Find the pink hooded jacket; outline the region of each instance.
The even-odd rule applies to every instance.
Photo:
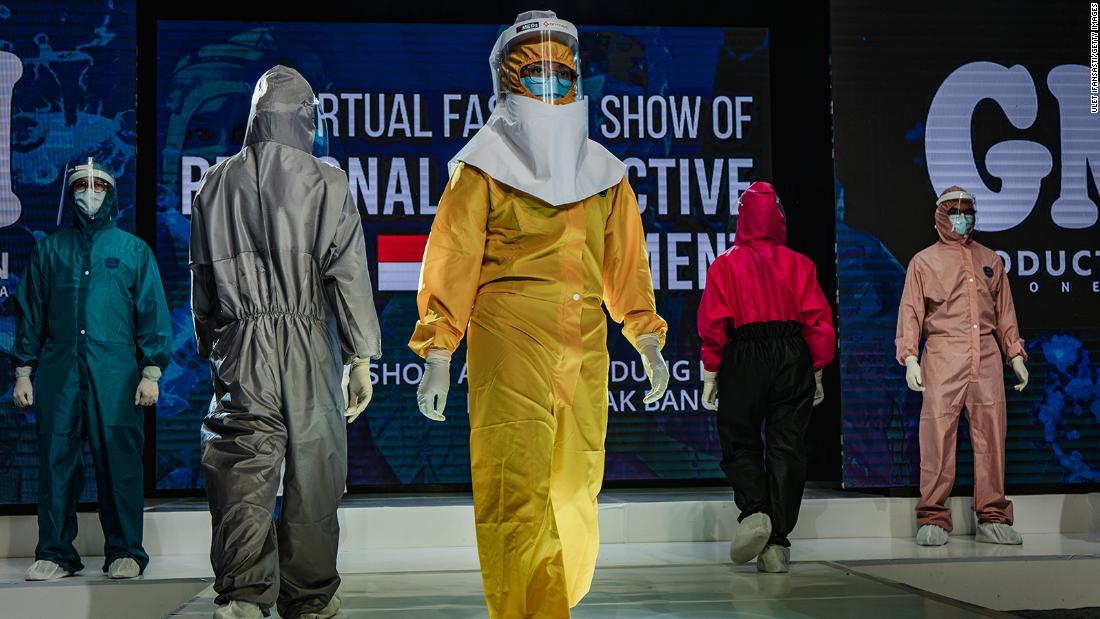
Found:
[[[702,358],[706,371],[718,371],[730,329],[757,322],[792,321],[802,323],[804,338],[810,351],[814,370],[820,370],[834,359],[836,339],[831,308],[818,284],[815,265],[805,256],[786,247],[786,223],[784,213],[771,184],[757,181],[751,185],[741,197],[734,246],[719,256],[708,269],[706,285],[699,307],[697,320],[702,346]]]

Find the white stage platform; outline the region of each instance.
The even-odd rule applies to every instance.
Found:
[[[1017,528],[1026,536],[1024,546],[1008,547],[974,543],[969,499],[955,499],[956,531],[947,547],[924,548],[914,545],[913,499],[809,490],[793,540],[794,570],[786,576],[756,574],[754,566],[730,566],[726,544],[736,524],[737,511],[727,490],[613,491],[602,495],[600,518],[603,543],[594,591],[574,613],[575,617],[935,617],[1002,616],[1000,610],[1100,607],[1100,494],[1015,496]],[[342,589],[347,617],[485,617],[473,531],[472,508],[468,495],[350,498],[341,511],[341,572],[346,576]],[[54,583],[25,583],[21,578],[33,552],[36,535],[34,516],[0,518],[0,615],[25,618],[209,616],[213,609],[208,558],[209,517],[203,500],[157,502],[146,513],[146,546],[153,560],[142,581],[108,582],[99,571],[102,540],[95,514],[81,514],[79,546],[88,567],[82,575]]]

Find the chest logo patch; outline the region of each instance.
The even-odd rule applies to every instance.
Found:
[[[983,271],[987,277],[992,278],[994,274],[994,272],[993,268],[989,266],[985,266],[984,268],[983,266]]]
[[[119,258],[115,257],[109,257],[105,259],[105,266],[109,269],[117,269],[120,264]]]

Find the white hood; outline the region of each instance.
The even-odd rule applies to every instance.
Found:
[[[587,138],[588,119],[587,99],[563,105],[552,105],[524,96],[512,95],[499,102],[488,121],[449,163],[449,175],[460,161],[478,168],[499,182],[534,196],[554,206],[578,202],[616,185],[625,175],[625,164],[599,144]]]

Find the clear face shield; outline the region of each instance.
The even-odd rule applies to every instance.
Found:
[[[92,157],[88,157],[86,163],[71,166],[65,175],[66,179],[58,212],[57,224],[60,225],[67,195],[71,194],[78,210],[91,219],[96,218],[104,203],[116,185],[115,179],[100,166],[96,165]]]
[[[573,24],[556,18],[552,12],[533,12],[520,14],[516,23],[504,31],[498,39],[491,57],[495,94],[499,103],[511,95],[527,96],[550,104],[568,104],[583,98],[580,76],[581,69],[577,31]]]
[[[937,201],[937,206],[946,205],[947,209],[948,219],[953,231],[961,236],[965,236],[974,230],[976,219],[975,197],[967,191],[954,191],[943,194]]]
[[[314,119],[314,134],[312,154],[316,157],[321,158],[328,157],[330,153],[330,136],[327,125],[323,116],[319,100],[315,96],[311,103]]]

